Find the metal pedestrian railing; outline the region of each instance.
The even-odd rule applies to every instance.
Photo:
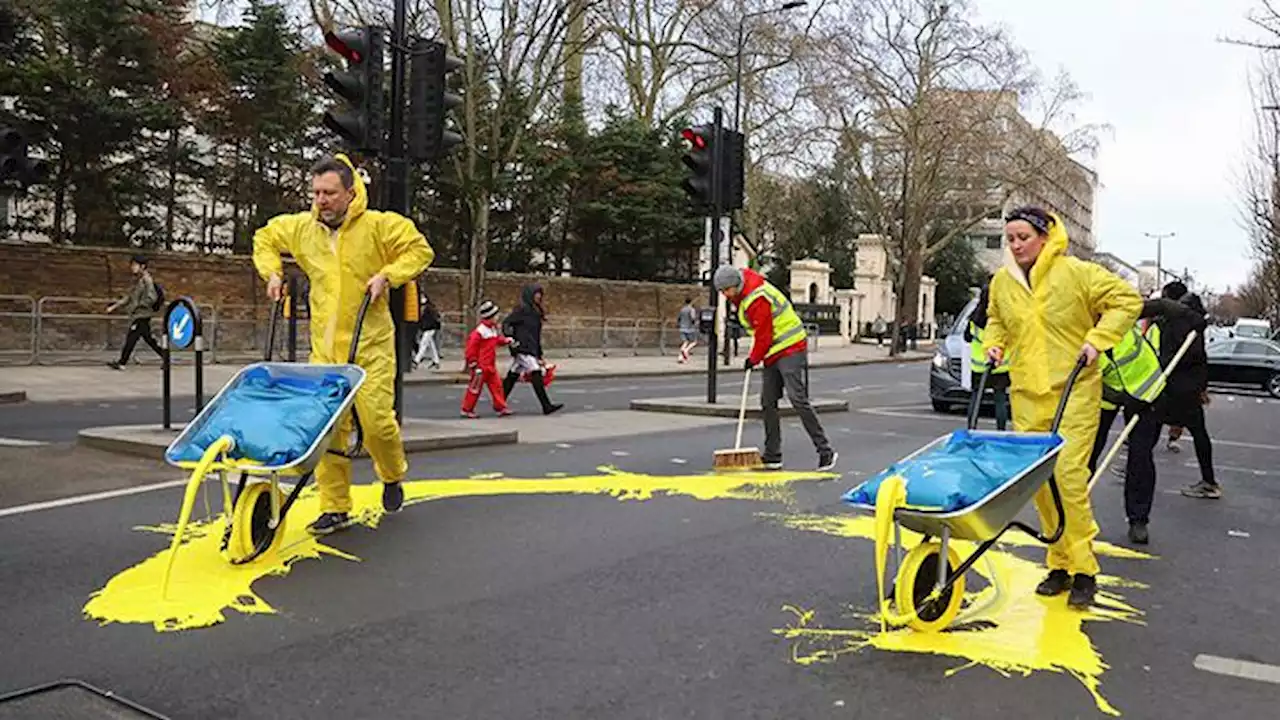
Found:
[[[102,362],[118,358],[131,322],[126,314],[105,312],[115,298],[51,296],[0,295],[0,364],[66,364]],[[681,342],[674,322],[642,319],[556,316],[543,325],[543,347],[561,357],[629,357],[674,355]],[[261,356],[269,325],[269,304],[198,304],[203,320],[208,363],[250,362]],[[474,317],[456,312],[442,314],[442,325],[435,339],[442,354],[460,356],[468,334],[476,323]],[[296,320],[295,358],[305,361],[310,349],[309,319],[302,316]],[[276,333],[277,357],[289,358],[288,332]],[[142,342],[134,352],[134,362],[159,364]],[[164,333],[162,311],[152,315],[152,333],[158,340]],[[174,362],[186,362],[185,356],[177,354]]]

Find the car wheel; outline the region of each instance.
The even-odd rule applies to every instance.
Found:
[[[951,412],[951,404],[935,399],[931,401],[933,411],[941,413],[947,413]]]
[[[1280,371],[1272,374],[1268,380],[1263,385],[1264,389],[1274,398],[1280,399]]]

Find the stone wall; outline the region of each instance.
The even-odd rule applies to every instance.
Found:
[[[551,323],[598,323],[608,319],[672,323],[686,296],[692,295],[699,304],[705,304],[706,289],[699,286],[494,273],[487,275],[488,297],[505,309],[515,306],[524,283],[542,283]],[[133,252],[124,249],[78,248],[0,244],[0,295],[53,296],[92,298],[116,298],[126,293],[131,283],[129,259]],[[206,256],[178,253],[157,253],[149,255],[154,278],[165,290],[168,299],[188,294],[201,304],[219,307],[266,308],[264,287],[247,256]],[[427,273],[426,287],[435,304],[454,321],[461,315],[468,295],[466,271],[436,267]]]

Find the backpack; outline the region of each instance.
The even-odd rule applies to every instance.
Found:
[[[153,286],[156,292],[156,299],[153,303],[151,309],[154,311],[160,311],[164,304],[165,294],[161,285],[153,282]]]

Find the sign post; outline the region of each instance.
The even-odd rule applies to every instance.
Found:
[[[203,408],[203,333],[202,322],[198,308],[191,298],[185,296],[176,299],[167,306],[165,317],[165,334],[162,340],[163,357],[162,361],[163,425],[166,430],[171,429],[172,421],[172,408],[171,383],[172,361],[171,354],[175,349],[181,351],[193,349],[195,356],[195,388],[196,414]]]

